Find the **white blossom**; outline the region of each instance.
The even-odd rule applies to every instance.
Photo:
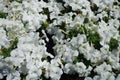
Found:
[[[3,47],[8,48],[10,45],[8,37],[6,35],[6,31],[2,28],[0,28],[0,50],[2,46]]]
[[[120,80],[120,73],[119,75],[120,68],[120,13],[119,0],[0,0],[0,79],[6,78],[6,80],[20,80],[24,78],[20,76],[25,74],[24,79],[29,80],[42,80],[43,76],[47,79],[49,78],[52,80],[60,80],[61,76],[65,74],[62,73],[73,75],[77,73],[81,77],[85,77],[85,80]],[[99,34],[100,39],[93,39],[89,40],[89,37],[94,38],[91,33],[92,31]],[[112,38],[116,39],[116,42],[110,43]],[[111,48],[117,46],[117,49],[110,50]],[[93,70],[95,74],[91,77]],[[86,60],[91,63],[86,64]]]

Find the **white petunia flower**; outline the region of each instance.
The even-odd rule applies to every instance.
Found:
[[[85,80],[94,80],[90,77],[85,77]]]
[[[38,80],[38,75],[36,73],[32,73],[26,76],[26,80]]]
[[[59,67],[60,65],[57,60],[55,61],[56,60],[51,60],[51,62],[47,65],[45,65],[45,70],[46,70],[45,75],[48,79],[49,76],[52,80],[59,80],[61,76],[63,73],[62,69]]]
[[[0,79],[4,78],[3,77],[3,76],[0,72]]]
[[[112,71],[111,65],[109,65],[104,62],[104,63],[99,66],[98,65],[94,71],[98,73],[98,74],[102,74],[103,73]]]
[[[20,73],[18,71],[14,71],[16,72],[13,72],[8,75],[7,76],[6,80],[20,80],[21,78],[20,77]]]
[[[6,31],[2,28],[0,28],[0,50],[2,46],[3,47],[8,48],[10,45],[9,40],[6,34]]]
[[[72,64],[72,63],[69,63],[65,64],[65,67],[63,69],[66,74],[74,74],[75,72],[75,65]]]
[[[116,79],[116,80],[120,80],[120,75],[119,73]]]
[[[76,63],[75,66],[75,70],[78,72],[79,76],[84,76],[84,75],[86,71],[86,65],[85,67],[84,63],[80,62],[78,63]]]

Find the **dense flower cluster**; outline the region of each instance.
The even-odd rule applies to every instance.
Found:
[[[77,74],[79,78],[83,77],[86,80],[120,80],[120,0],[0,0],[0,79],[13,80],[61,80],[62,75],[66,74],[71,75],[75,75]]]

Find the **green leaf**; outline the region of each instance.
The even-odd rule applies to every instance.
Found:
[[[76,37],[79,33],[82,34],[86,34],[87,33],[87,29],[83,26],[81,25],[77,25],[75,29],[70,29],[70,31],[68,33],[67,37],[71,38]]]
[[[89,21],[88,17],[87,19],[86,17],[84,20],[84,23],[88,23]]]
[[[118,29],[119,33],[120,35],[120,24]]]
[[[99,50],[102,46],[100,44],[100,39],[101,41],[100,35],[96,32],[89,31],[88,33],[89,33],[87,37],[87,41],[88,39],[90,46],[92,44],[95,48]]]
[[[8,13],[3,13],[5,12],[0,11],[0,18],[6,18],[8,15]]]
[[[108,49],[111,51],[115,49],[118,49],[116,48],[120,45],[118,45],[118,40],[114,39],[116,38],[111,38],[109,44],[110,48]]]
[[[83,54],[79,53],[79,54],[75,59],[73,62],[74,64],[78,62],[83,62],[88,68],[89,64],[90,66],[91,64],[90,60],[87,60],[84,56]]]
[[[106,16],[102,18],[104,22],[105,20],[106,24],[109,20],[109,17],[106,17]]]
[[[48,8],[43,8],[43,11],[39,13],[45,14],[48,15],[50,14],[50,13]]]
[[[65,29],[66,25],[66,24],[67,23],[63,22],[59,25],[56,25],[56,26],[65,31],[66,31],[66,27]]]
[[[15,2],[22,3],[22,0],[10,0],[10,2],[17,1]]]
[[[41,29],[46,30],[47,26],[49,26],[50,23],[47,21],[43,22],[41,25]]]

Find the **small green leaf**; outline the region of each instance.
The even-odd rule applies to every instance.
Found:
[[[15,2],[22,3],[22,0],[10,0],[10,2],[17,1]]]
[[[5,12],[0,11],[0,18],[6,18],[8,15],[8,13],[3,13]]]
[[[87,19],[86,17],[84,20],[84,23],[88,23],[89,21],[88,17]]]
[[[100,35],[96,32],[89,31],[88,33],[89,33],[87,37],[88,42],[89,40],[90,46],[92,44],[95,48],[99,50],[102,46],[100,44],[100,39],[101,41]]]
[[[118,29],[119,33],[120,35],[120,24]]]
[[[43,22],[41,25],[41,29],[46,30],[47,27],[50,23],[47,21]]]
[[[56,25],[56,26],[65,31],[66,29],[66,24],[67,23],[63,22],[59,25]]]
[[[79,33],[82,34],[86,34],[87,32],[87,30],[84,26],[80,25],[82,26],[78,25],[77,25],[75,29],[70,29],[70,31],[69,31],[67,36],[70,38],[76,37]]]
[[[118,40],[114,39],[116,38],[111,38],[109,44],[110,48],[108,49],[111,51],[115,49],[118,49],[116,48],[120,45],[118,45]]]
[[[91,64],[90,60],[87,60],[84,56],[83,54],[79,53],[79,54],[75,59],[73,62],[75,64],[78,62],[83,62],[88,68],[89,64],[90,66]]]
[[[105,20],[106,24],[109,20],[109,17],[106,17],[106,16],[102,18],[104,22]]]
[[[45,14],[48,15],[50,14],[50,13],[48,8],[43,8],[43,11],[39,13]]]

